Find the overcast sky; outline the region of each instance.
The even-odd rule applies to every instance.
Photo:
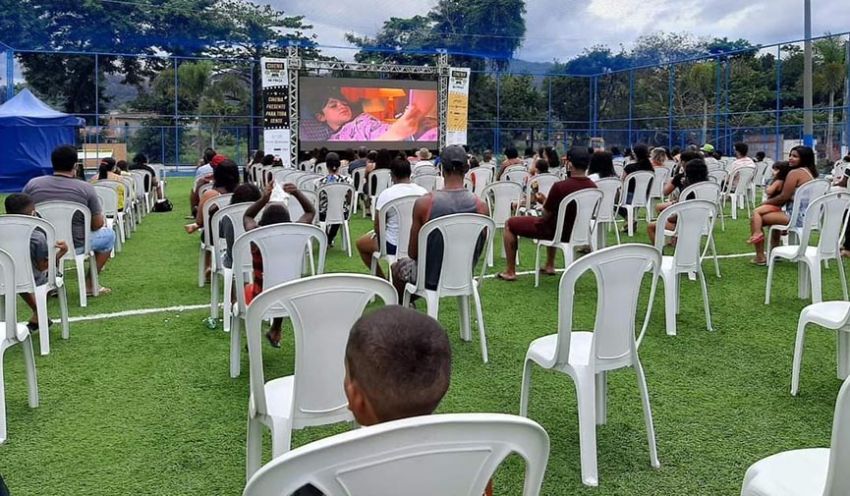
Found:
[[[622,44],[627,47],[639,36],[659,31],[692,33],[697,36],[746,38],[754,43],[769,44],[803,37],[803,0],[622,0],[526,0],[526,38],[516,57],[526,60],[543,62],[568,59],[587,47],[597,44],[605,44],[615,48]],[[320,45],[347,46],[343,36],[348,31],[361,35],[374,35],[389,16],[406,17],[427,12],[436,2],[432,0],[278,0],[263,0],[290,14],[304,15],[313,26]],[[813,34],[850,31],[850,0],[813,0]],[[350,60],[355,51],[323,49],[326,53]]]

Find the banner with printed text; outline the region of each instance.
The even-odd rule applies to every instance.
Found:
[[[287,60],[276,58],[261,58],[261,74],[263,101],[264,149],[265,153],[280,157],[285,166],[290,165],[290,132]]]
[[[449,81],[447,113],[446,132],[446,145],[467,145],[468,114],[470,79],[471,70],[468,68],[450,68]]]

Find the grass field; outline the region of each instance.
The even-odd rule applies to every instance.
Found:
[[[706,264],[715,332],[706,332],[698,284],[683,279],[678,337],[665,336],[661,285],[640,355],[646,371],[656,430],[661,469],[651,469],[634,371],[624,370],[609,374],[609,422],[598,428],[599,487],[591,490],[581,485],[575,391],[568,376],[534,370],[530,413],[551,435],[551,453],[542,495],[593,494],[736,495],[746,468],[757,459],[784,449],[829,445],[834,403],[840,384],[835,375],[834,336],[828,332],[811,332],[807,340],[800,396],[789,395],[791,361],[797,317],[806,303],[796,298],[796,267],[786,263],[776,267],[773,304],[763,305],[766,268],[751,265],[748,257],[721,259],[722,279]],[[203,324],[209,310],[199,310],[72,322],[70,341],[62,341],[55,325],[50,356],[37,358],[41,405],[34,411],[28,408],[20,347],[13,347],[5,356],[9,440],[0,447],[0,471],[14,495],[236,495],[243,488],[248,388],[247,353],[243,353],[243,374],[235,381],[228,376],[229,335]],[[460,340],[455,302],[441,304],[441,320],[452,342],[455,357],[452,384],[439,412],[518,412],[523,357],[531,340],[556,331],[558,277],[543,278],[540,288],[533,288],[533,276],[524,276],[515,284],[489,279],[481,285],[491,362],[482,364],[477,340],[467,344]],[[114,290],[111,295],[89,300],[89,308],[79,309],[75,281],[68,281],[72,317],[131,310],[209,303],[209,288],[197,288],[197,237],[183,233],[189,180],[173,179],[167,188],[176,209],[169,214],[149,214],[119,256],[107,265],[100,282]],[[748,221],[740,218],[716,234],[720,254],[747,253]],[[285,330],[282,350],[265,349],[266,378],[293,372],[292,334]],[[496,495],[521,494],[522,462],[511,458],[495,478]],[[582,281],[577,297],[576,328],[589,328],[594,320],[595,291],[590,280]],[[357,257],[347,258],[338,243],[327,257],[328,272],[367,272]],[[344,425],[295,432],[294,447],[348,428]],[[824,274],[824,299],[841,298],[835,263]],[[523,270],[534,260],[530,243],[521,247]],[[357,236],[371,227],[357,215],[351,229]],[[647,242],[642,223],[638,241]],[[498,257],[493,273],[505,265]],[[51,315],[59,314],[55,300]]]

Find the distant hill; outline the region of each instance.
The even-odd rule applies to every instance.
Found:
[[[518,59],[514,59],[510,61],[508,72],[518,74],[529,74],[533,75],[534,84],[539,87],[542,83],[546,73],[547,73],[554,67],[554,63],[550,62],[532,62]]]

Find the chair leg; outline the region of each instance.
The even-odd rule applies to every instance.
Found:
[[[93,297],[98,297],[100,293],[99,277],[96,260],[94,254],[90,254],[88,258],[89,258],[89,271],[91,283]]]
[[[596,373],[595,379],[596,419],[596,425],[605,425],[607,422],[607,373],[604,371]]]
[[[535,282],[535,287],[539,287],[540,273],[540,255],[541,243],[535,243],[536,247],[535,264],[534,272]]]
[[[210,314],[206,325],[211,329],[213,329],[217,326],[219,301],[219,274],[217,270],[216,272],[211,273],[210,292]]]
[[[793,359],[791,385],[791,395],[796,396],[799,390],[800,374],[806,328],[807,323],[808,325],[807,312],[808,311],[804,310],[798,323]],[[839,335],[843,333],[840,330]]]
[[[812,293],[812,290],[810,278],[810,267],[803,261],[797,261],[798,275],[798,297],[801,299],[808,299]]]
[[[87,307],[87,297],[85,285],[85,275],[84,260],[79,257],[75,257],[75,263],[78,281],[79,295],[80,302],[80,306],[84,308]]]
[[[39,406],[39,397],[35,357],[33,347],[32,336],[28,336],[21,344],[23,348],[24,361],[25,365],[28,391],[28,403],[31,409]]]
[[[37,315],[39,323],[39,337],[40,353],[42,356],[50,354],[49,333],[47,303],[47,298],[46,291],[42,294],[42,288],[36,288],[36,292],[35,299],[36,301]]]
[[[471,341],[471,333],[469,300],[469,296],[457,296],[458,306],[458,311],[461,334],[461,339],[465,341]]]
[[[426,291],[425,297],[427,309],[427,314],[434,319],[438,321],[439,309],[439,298],[435,292]]]
[[[198,268],[198,287],[202,288],[205,284],[205,248],[203,243],[200,243],[199,253]],[[200,231],[201,236],[205,236],[204,235],[203,231]]]
[[[348,221],[345,221],[342,225],[343,234],[345,239],[345,244],[348,257],[351,258],[352,254],[351,238],[349,226]]]
[[[4,374],[3,367],[3,355],[4,349],[0,346],[0,444],[4,443],[7,437],[7,435],[5,393]]]
[[[63,281],[62,285],[57,287],[57,291],[59,299],[62,325],[62,339],[69,339],[70,330],[69,327],[69,313],[66,286]]]
[[[836,261],[838,268],[843,294],[844,300],[847,301],[848,299],[848,290],[844,267],[840,254]]]
[[[676,336],[677,332],[676,325],[676,302],[678,290],[678,275],[663,273],[661,277],[664,283],[665,313],[665,322],[666,332],[668,336]]]
[[[585,485],[594,487],[598,485],[597,451],[596,440],[596,406],[595,379],[589,372],[578,376],[576,383],[579,428],[580,460],[582,481]]]
[[[520,409],[519,415],[523,417],[528,417],[528,407],[531,383],[531,378],[533,362],[526,359],[524,363],[521,388]]]
[[[231,321],[233,289],[233,276],[232,269],[225,269],[223,271],[223,275],[224,295],[222,307],[222,313],[223,327],[225,332],[229,332],[231,327]]]
[[[241,315],[234,315],[232,319],[230,337],[230,378],[239,378],[241,366],[241,348],[240,323]]]
[[[808,268],[812,299],[812,303],[817,303],[822,301],[822,280],[821,267],[819,262],[817,259],[809,260],[809,263],[804,263]]]
[[[635,364],[635,368],[643,406],[650,456],[651,466],[654,468],[660,468],[660,463],[657,452],[654,427],[649,398],[647,385],[645,375],[641,364],[638,359]]]
[[[489,359],[485,325],[482,306],[479,292],[477,287],[473,287],[473,297],[476,311],[476,315],[479,331],[479,336],[483,362],[488,363]]]
[[[773,273],[774,267],[774,258],[771,254],[768,257],[768,271],[766,283],[765,298],[764,304],[766,305],[770,304],[770,299],[772,280]]]
[[[255,472],[260,469],[262,462],[262,452],[263,426],[258,420],[251,418],[249,413],[247,429],[246,456],[246,480],[250,479]]]
[[[846,328],[843,328],[838,331],[836,340],[838,345],[836,347],[837,351],[837,377],[843,381],[850,375],[850,329]]]
[[[272,457],[276,458],[290,451],[291,446],[292,424],[287,421],[273,421],[272,436]]]
[[[700,280],[703,296],[704,306],[706,321],[707,331],[713,331],[713,326],[712,326],[710,310],[709,299],[707,288],[706,280],[703,272],[700,269],[698,272],[698,276]]]
[[[636,216],[635,209],[631,207],[626,207],[627,211],[627,222],[628,236],[633,238],[634,234],[633,223]]]

